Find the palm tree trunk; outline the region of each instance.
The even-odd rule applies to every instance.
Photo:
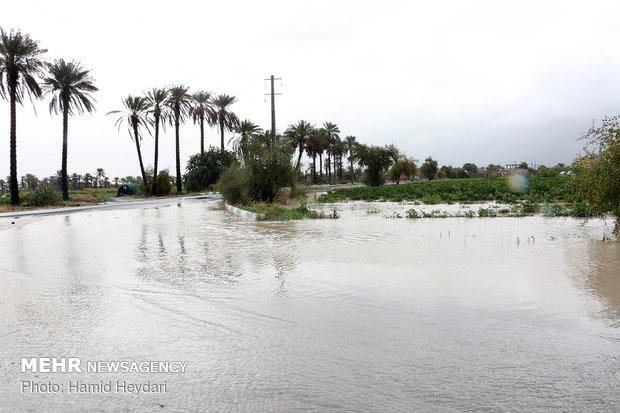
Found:
[[[223,117],[220,117],[220,121],[221,139],[221,151],[223,151],[225,150],[224,143],[224,121]]]
[[[179,102],[175,103],[175,124],[176,146],[176,186],[177,192],[182,192],[181,174],[180,165],[180,143],[179,139],[180,115],[180,105]]]
[[[61,180],[62,194],[63,200],[69,200],[68,192],[67,171],[67,157],[68,135],[68,115],[69,117],[68,109],[69,109],[68,105],[69,103],[65,96],[63,99],[63,133],[62,156],[61,176]]]
[[[300,166],[301,157],[302,157],[303,146],[300,142],[299,150],[299,154],[297,162],[296,169],[299,170]]]
[[[138,127],[138,125],[136,121],[133,122],[134,135],[134,139],[136,143],[137,150],[142,177],[145,189],[146,187],[147,189],[147,181],[141,154],[141,150],[139,142]]]
[[[200,124],[201,142],[201,154],[205,153],[204,152],[204,115],[200,115]]]
[[[353,163],[352,152],[350,152],[350,164],[351,180],[352,185],[354,182],[354,178]]]
[[[10,91],[10,179],[11,201],[12,205],[19,205],[19,193],[17,177],[17,166],[16,143],[16,86],[17,80],[9,79],[10,85],[9,87]]]
[[[316,154],[313,154],[313,182],[316,183],[317,183],[316,166]]]
[[[319,154],[320,164],[320,177],[322,180],[323,176],[323,168],[322,157],[322,153]]]
[[[158,113],[154,113],[155,121],[155,140],[154,159],[154,163],[153,178],[151,191],[153,195],[156,195],[156,188],[158,169],[158,148],[159,126],[159,122],[160,118]]]

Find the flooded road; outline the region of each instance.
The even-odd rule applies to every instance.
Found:
[[[620,411],[620,244],[600,242],[613,223],[546,217],[416,219],[390,218],[407,206],[385,203],[348,203],[322,206],[327,214],[335,208],[341,218],[284,222],[248,222],[226,211],[217,199],[185,199],[140,209],[111,209],[50,216],[0,231],[0,411],[174,411],[439,411]],[[186,371],[173,373],[115,372],[43,373],[20,370],[22,357],[76,357],[83,361],[187,361]],[[166,384],[165,391],[134,394],[93,387],[84,392],[69,392],[70,381],[85,384],[120,382]],[[61,384],[63,392],[34,392],[22,382]]]

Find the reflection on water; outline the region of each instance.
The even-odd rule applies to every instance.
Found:
[[[6,411],[82,411],[95,405],[102,411],[299,411],[617,411],[620,406],[618,366],[620,361],[620,245],[598,242],[607,229],[601,221],[581,222],[563,218],[430,219],[414,220],[384,218],[407,209],[408,205],[351,203],[337,205],[341,219],[277,223],[247,222],[221,209],[219,200],[186,200],[139,210],[110,210],[51,217],[0,232],[0,312],[3,318],[0,327],[0,399]],[[82,373],[75,377],[19,372],[19,358],[34,356],[76,356],[86,360],[188,360],[188,372],[166,375]],[[81,380],[95,383],[103,380],[168,381],[167,393],[135,396],[116,394],[19,394],[21,379],[50,381]],[[368,213],[369,208],[381,209],[380,213]]]

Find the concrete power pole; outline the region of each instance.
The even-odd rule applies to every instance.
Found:
[[[281,93],[274,93],[274,80],[283,80],[280,78],[274,78],[274,75],[270,75],[270,79],[265,79],[265,81],[270,80],[271,84],[271,92],[266,94],[271,96],[271,121],[272,125],[271,127],[272,141],[272,145],[275,146],[276,140],[276,132],[275,109],[275,95],[281,95]]]

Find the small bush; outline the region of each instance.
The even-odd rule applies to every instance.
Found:
[[[62,197],[61,193],[51,186],[47,185],[43,185],[34,190],[28,194],[26,198],[24,203],[27,205],[36,206],[49,206],[58,205],[62,203]]]
[[[169,195],[172,190],[172,181],[169,174],[168,170],[166,169],[159,171],[157,175],[157,181],[154,189],[152,185],[153,173],[153,169],[149,168],[146,172],[147,178],[147,186],[145,187],[143,182],[141,181],[139,185],[139,192],[144,195],[165,196]]]
[[[406,218],[415,219],[420,218],[420,214],[414,209],[410,209],[406,211]]]
[[[225,170],[221,175],[219,180],[216,185],[216,190],[220,192],[225,200],[230,204],[246,204],[249,200],[249,174],[247,170],[234,165]]]

